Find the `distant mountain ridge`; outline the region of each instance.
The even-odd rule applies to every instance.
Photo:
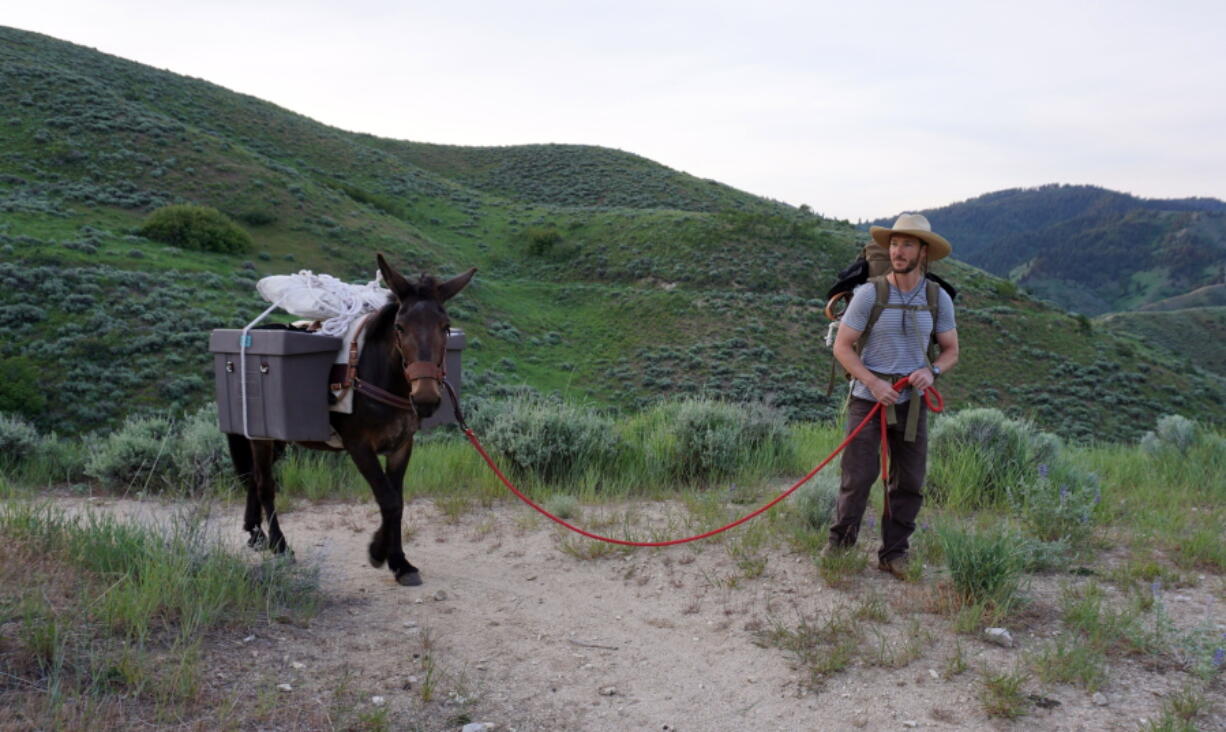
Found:
[[[1092,315],[1136,308],[1226,281],[1226,202],[1212,198],[1146,199],[1093,186],[1052,184],[1038,187],[1002,190],[943,207],[921,211],[955,245],[955,257],[1002,277],[1007,277],[1039,296],[1055,301],[1067,309]],[[893,219],[883,219],[872,223],[889,226]]]

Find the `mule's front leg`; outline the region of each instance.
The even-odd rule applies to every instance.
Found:
[[[389,567],[395,574],[397,581],[403,586],[414,586],[421,585],[422,581],[419,570],[408,561],[404,553],[401,527],[403,519],[403,480],[411,455],[413,444],[411,434],[406,443],[399,449],[387,457],[386,475],[389,488],[394,498],[396,509],[394,522],[389,526],[395,530],[385,536],[385,546],[387,547]]]
[[[406,560],[403,550],[401,528],[403,513],[403,497],[401,489],[404,471],[411,449],[411,442],[400,448],[388,458],[388,473],[384,472],[373,449],[366,446],[359,446],[348,450],[359,470],[368,481],[380,509],[381,517],[380,527],[375,531],[369,546],[369,555],[372,566],[378,567],[386,563],[400,584],[408,586],[420,585],[422,581],[418,570]]]

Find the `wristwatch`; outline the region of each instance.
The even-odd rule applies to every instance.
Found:
[[[931,371],[933,375],[934,379],[940,376],[942,372],[941,368],[935,364],[931,366]]]

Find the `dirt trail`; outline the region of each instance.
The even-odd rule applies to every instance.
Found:
[[[900,583],[870,567],[840,591],[824,586],[811,562],[777,543],[761,577],[730,582],[723,578],[742,576],[724,545],[714,542],[580,559],[560,549],[560,533],[526,509],[510,504],[472,511],[448,525],[429,501],[416,501],[406,509],[406,552],[423,573],[424,587],[404,588],[366,562],[366,544],[378,518],[373,504],[296,504],[281,520],[299,561],[318,565],[328,605],[306,628],[276,623],[246,639],[218,639],[210,659],[218,694],[258,699],[276,695],[276,706],[297,710],[270,723],[278,728],[306,728],[337,723],[337,688],[344,685],[354,714],[376,712],[370,698],[381,696],[393,728],[458,729],[465,720],[494,723],[498,730],[634,730],[951,729],[1134,730],[1160,713],[1161,697],[1181,688],[1183,673],[1147,673],[1137,664],[1117,665],[1103,690],[1107,705],[1095,705],[1087,692],[1070,686],[1042,687],[1033,678],[1026,689],[1060,704],[1009,722],[988,718],[979,702],[981,670],[1010,670],[1058,628],[1055,624],[1013,629],[1020,648],[1006,649],[951,632],[949,617],[921,613],[917,607],[923,586]],[[884,597],[890,619],[874,624],[852,665],[814,692],[784,651],[756,646],[754,631],[778,622],[794,628],[799,619],[874,596]],[[1187,627],[1226,615],[1210,580],[1181,592],[1169,609],[1176,622]],[[926,634],[919,657],[894,669],[871,660],[909,628]],[[68,504],[130,515],[165,517],[175,505],[105,499]],[[1037,617],[1052,609],[1060,578],[1038,578],[1029,589]],[[242,543],[238,509],[225,508],[210,520],[227,542]],[[945,679],[946,662],[960,642],[970,669]],[[659,506],[640,503],[634,510],[648,514]],[[1226,729],[1219,715],[1205,728]],[[269,691],[284,682],[292,692]]]

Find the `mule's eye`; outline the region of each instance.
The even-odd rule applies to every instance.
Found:
[[[397,323],[393,326],[397,334],[403,335],[404,331],[404,330],[403,326],[399,323]]]

